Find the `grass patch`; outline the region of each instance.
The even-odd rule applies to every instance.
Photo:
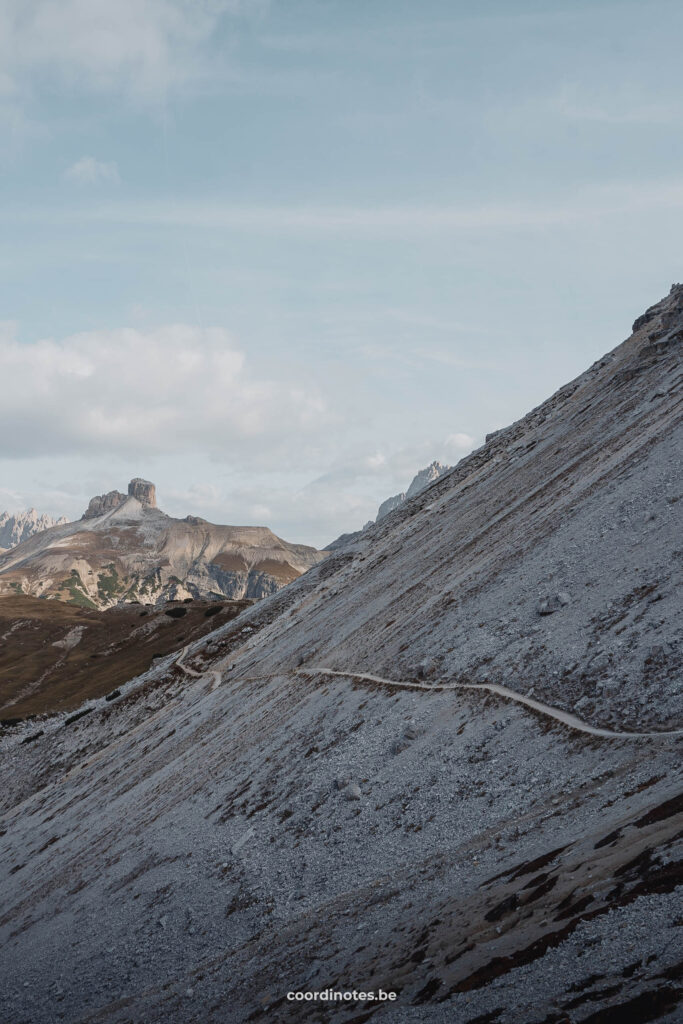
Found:
[[[127,681],[148,669],[156,657],[165,657],[211,631],[216,626],[234,618],[251,605],[248,601],[226,602],[218,618],[205,618],[207,605],[199,601],[181,608],[185,614],[179,619],[145,609],[144,614],[158,620],[158,626],[149,632],[138,633],[141,612],[139,606],[125,606],[102,610],[86,606],[87,596],[77,592],[78,579],[76,575],[65,581],[66,594],[77,593],[73,601],[45,600],[25,595],[6,594],[0,597],[0,635],[7,632],[14,623],[20,624],[0,646],[0,714],[23,719],[34,715],[75,710],[86,700],[112,696]],[[67,652],[61,647],[53,647],[75,626],[84,627],[80,642]],[[41,685],[32,689],[38,679]]]
[[[103,568],[109,570],[108,574],[100,573],[98,580],[98,596],[103,601],[113,601],[124,588],[124,584],[120,577],[113,563]]]
[[[69,599],[66,603],[84,608],[96,609],[97,605],[87,596],[80,576],[77,570],[73,569],[70,576],[61,582],[59,589],[65,591],[69,594]]]

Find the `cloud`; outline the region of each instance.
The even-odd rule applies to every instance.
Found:
[[[4,0],[0,6],[0,66],[3,70],[0,89],[6,93],[20,93],[28,88],[29,76],[38,75],[78,89],[123,93],[145,100],[159,100],[171,89],[201,70],[200,51],[225,15],[241,16],[263,11],[267,0],[101,0]]]
[[[244,353],[238,350],[226,330],[177,324],[146,331],[127,329],[84,332],[60,340],[46,339],[25,345],[0,332],[0,373],[4,396],[0,411],[0,433],[6,438],[5,455],[15,458],[74,453],[103,455],[168,454],[198,451],[217,459],[243,459],[268,453],[273,459],[306,436],[314,437],[329,417],[325,400],[314,388],[297,381],[260,379],[248,370]]]
[[[464,432],[460,432],[449,435],[445,440],[444,444],[446,451],[450,453],[450,457],[462,457],[462,453],[471,451],[475,443],[475,439],[470,435]]]
[[[252,522],[267,522],[283,536],[322,546],[342,533],[360,529],[368,520],[374,520],[380,503],[390,496],[406,490],[416,473],[436,459],[453,466],[475,446],[474,438],[463,432],[453,434],[440,441],[428,440],[414,446],[367,454],[333,464],[329,471],[300,487],[280,486],[271,482],[267,488],[268,506],[258,502],[265,489],[261,481],[247,481],[241,488],[231,489],[229,499],[237,513],[241,512]]]
[[[331,504],[343,494],[350,508],[364,508],[368,513],[391,494],[406,490],[416,474],[435,460],[451,465],[456,463],[475,446],[475,439],[467,433],[458,431],[440,440],[428,439],[407,447],[392,448],[338,461],[325,473],[317,477],[300,490],[301,495],[314,503]]]
[[[99,161],[91,156],[84,156],[64,171],[64,178],[80,185],[88,185],[100,183],[118,183],[120,179],[117,163]]]

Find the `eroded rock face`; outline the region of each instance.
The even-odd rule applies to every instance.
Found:
[[[94,496],[90,501],[86,511],[81,518],[83,519],[93,518],[104,514],[116,508],[126,500],[126,495],[117,490],[113,490],[105,494]]]
[[[140,501],[143,506],[151,508],[156,508],[156,492],[154,484],[141,478],[133,478],[128,485],[128,495],[133,497]]]
[[[431,483],[438,479],[452,467],[446,465],[438,461],[433,461],[430,465],[418,472],[412,481],[406,493],[406,499],[410,498],[421,491]]]
[[[379,507],[376,520],[378,522],[401,505],[406,499],[406,492],[402,492],[398,494],[387,498]]]

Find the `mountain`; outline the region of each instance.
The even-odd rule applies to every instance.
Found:
[[[14,547],[38,533],[57,525],[65,524],[68,520],[64,517],[56,519],[45,513],[38,513],[36,509],[31,508],[25,511],[12,514],[5,512],[0,513],[0,549],[8,549]]]
[[[286,543],[265,527],[236,527],[215,525],[195,516],[175,520],[157,508],[154,484],[137,478],[130,482],[127,495],[116,490],[93,498],[80,521],[54,526],[29,538],[0,557],[0,593],[22,593],[40,597],[51,597],[89,608],[104,608],[131,601],[156,604],[187,598],[261,598],[287,584],[326,556],[311,547]]]
[[[413,479],[406,492],[402,492],[387,499],[379,506],[375,522],[378,522],[401,505],[405,501],[416,495],[452,468],[434,460],[429,466],[419,471]]]
[[[401,505],[407,500],[424,489],[452,468],[435,460],[427,467],[418,472],[413,479],[407,491],[387,498],[379,507],[376,518],[373,522],[378,522]],[[363,526],[362,530],[343,534],[325,547],[324,551],[334,551],[340,549],[357,540],[363,532],[373,525],[372,519]]]
[[[491,1024],[593,1024],[680,1019],[681,744],[681,450],[683,443],[683,285],[637,319],[629,339],[524,417],[496,434],[448,473],[288,586],[121,688],[121,698],[88,702],[79,720],[61,715],[6,730],[0,828],[0,984],[8,1020],[161,1023],[274,1021]]]

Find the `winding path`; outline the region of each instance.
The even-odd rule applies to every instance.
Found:
[[[211,689],[214,690],[221,684],[221,674],[220,670],[213,670],[208,673],[203,673],[191,668],[183,663],[190,644],[184,646],[176,658],[174,663],[178,667],[186,674],[193,678],[200,678],[204,675],[209,674],[213,677],[213,683]]]
[[[638,732],[614,731],[593,726],[574,715],[498,684],[487,683],[477,684],[452,683],[448,684],[430,684],[392,680],[368,673],[336,670],[319,667],[312,667],[308,669],[293,669],[294,674],[305,676],[325,675],[335,677],[342,677],[365,681],[400,689],[408,689],[435,692],[462,690],[488,691],[523,705],[576,731],[597,737],[623,739],[662,738],[673,738],[683,736],[683,730]],[[212,690],[217,688],[221,681],[221,671],[213,670],[209,673],[201,673],[185,665],[183,660],[190,645],[186,645],[175,660],[175,664],[188,675],[194,678],[199,678],[210,673],[214,678]],[[256,679],[267,677],[263,676],[252,677]]]
[[[463,684],[459,683],[430,685],[420,683],[396,681],[366,673],[350,672],[321,668],[312,668],[307,670],[297,669],[297,674],[309,675],[320,674],[332,676],[339,676],[367,681],[402,689],[414,689],[426,691],[485,690],[524,705],[575,730],[594,736],[610,738],[658,738],[683,736],[683,729],[671,731],[637,732],[617,732],[592,726],[574,715],[497,684]]]

